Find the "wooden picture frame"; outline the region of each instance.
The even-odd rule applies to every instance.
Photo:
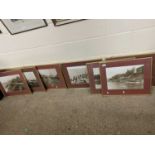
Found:
[[[62,64],[62,68],[63,74],[65,78],[66,83],[68,88],[78,88],[89,87],[89,83],[87,67],[86,64],[89,63],[93,62],[102,61],[102,59],[96,59],[94,60],[82,61],[74,62],[66,63]],[[81,70],[81,74],[80,72]]]
[[[127,58],[133,58],[131,57],[139,58],[143,58],[152,57],[152,86],[155,86],[155,53],[149,53],[145,54],[141,54],[133,55],[119,56],[106,58],[106,61],[111,61]]]
[[[13,35],[29,31],[45,27],[47,26],[47,23],[45,19],[1,19],[2,24],[4,25],[11,35]]]
[[[101,86],[102,88],[100,77],[100,66],[99,62],[96,62],[92,63],[88,63],[87,66],[88,74],[90,89],[91,93],[101,93]]]
[[[42,65],[36,66],[36,70],[37,69],[46,89],[55,88],[66,88],[65,80],[64,79],[61,69],[61,64],[51,64],[47,65]]]
[[[45,91],[46,89],[45,90],[44,84],[43,84],[39,74],[36,68],[34,67],[28,67],[20,69],[22,70],[23,74],[24,75],[26,80],[27,80],[28,85],[30,88],[32,92],[41,91]]]
[[[2,92],[4,95],[5,96],[19,95],[26,94],[30,94],[31,92],[31,90],[30,90],[25,78],[22,73],[21,70],[11,70],[13,71],[0,72],[0,88]]]
[[[60,26],[73,23],[78,22],[85,20],[87,19],[52,19],[52,21],[55,27],[56,26]]]
[[[102,86],[102,94],[107,95],[113,95],[124,94],[122,95],[129,94],[149,94],[151,91],[151,84],[152,76],[151,78],[152,72],[152,58],[150,57],[147,58],[142,58],[130,60],[128,60],[122,61],[124,60],[102,63],[100,65],[101,82]]]

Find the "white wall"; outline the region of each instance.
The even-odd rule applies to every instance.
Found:
[[[0,68],[6,68],[31,65],[43,64],[72,61],[89,59],[98,58],[102,57],[103,58],[110,56],[123,55],[138,53],[154,52],[155,46],[155,20],[87,20],[80,22],[64,26],[58,27],[54,27],[52,21],[48,19],[48,27],[35,30],[15,35],[10,35],[2,24],[0,22],[0,29],[4,32],[0,37]]]

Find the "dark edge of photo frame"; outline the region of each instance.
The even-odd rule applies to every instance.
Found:
[[[36,87],[32,88],[30,86],[30,88],[32,92],[41,91],[46,91],[45,87],[38,72],[36,68],[34,67],[28,67],[26,68],[22,68],[21,71],[22,71],[24,76],[25,76],[24,74],[24,72],[33,72],[38,82],[39,86],[40,87]],[[25,78],[27,82],[28,84],[28,82],[26,78],[26,77]]]
[[[19,75],[21,79],[24,84],[24,86],[25,90],[21,91],[23,92],[19,91],[7,93],[3,87],[0,81],[0,88],[4,96],[12,96],[16,95],[31,94],[32,93],[30,89],[24,76],[23,75],[21,70],[11,70],[13,71],[0,72],[0,77],[12,75],[18,74]]]
[[[4,96],[4,94],[2,92],[0,87],[0,99],[1,101]]]
[[[62,64],[49,64],[47,65],[40,65],[36,66],[36,68],[37,70],[42,69],[56,69],[58,77],[59,77],[60,81],[60,83],[54,86],[49,86],[48,88],[45,84],[43,85],[47,88],[45,89],[56,88],[66,88],[66,85],[64,77],[62,72],[61,65]],[[43,82],[44,84],[44,82],[39,72],[38,70],[39,75],[40,75],[41,79]]]
[[[74,23],[79,22],[86,20],[88,19],[78,19],[80,20],[77,19],[76,21],[72,21],[67,23],[59,24],[61,25],[56,25],[56,19],[51,19],[55,27],[64,26],[65,25]]]
[[[0,19],[1,22],[5,27],[11,35],[14,35],[22,33],[27,32],[38,29],[43,28],[48,26],[47,21],[44,19],[40,19],[44,21],[45,25],[46,26],[42,26],[35,28],[34,28],[27,30],[15,33],[13,33],[11,32],[3,21],[3,19]]]
[[[86,63],[87,64],[88,63],[102,61],[102,59],[92,59],[94,60],[80,61],[75,62],[63,63],[62,66],[62,70],[66,83],[68,88],[80,88],[89,87],[89,84],[71,84],[71,83],[67,69],[67,67],[71,67],[82,66],[86,66],[87,69]]]
[[[152,58],[150,57],[146,57],[148,58],[140,58],[132,60],[130,60],[122,61],[124,60],[107,62],[100,63],[100,69],[102,89],[101,93],[104,95],[125,95],[142,94],[150,94],[151,92],[151,84],[152,76],[151,78],[152,72]],[[144,64],[144,89],[134,89],[116,90],[108,90],[107,86],[106,69],[108,67],[117,67],[124,66],[137,65],[139,64]],[[150,75],[150,78],[148,78],[146,77]]]
[[[96,89],[95,84],[95,80],[93,72],[93,68],[98,68],[100,71],[100,67],[99,62],[95,62],[93,63],[89,63],[85,64],[87,65],[88,74],[90,89],[91,93],[95,93],[93,94],[97,93],[101,93],[101,89]]]

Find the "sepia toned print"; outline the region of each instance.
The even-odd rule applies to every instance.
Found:
[[[113,90],[136,89],[144,89],[144,65],[133,65],[131,66],[126,66],[116,67],[112,67],[106,68],[107,84],[108,90]]]
[[[73,67],[67,67],[68,72],[70,80],[72,84],[88,84],[89,82],[88,78],[87,67],[85,66],[77,66]]]
[[[4,89],[7,93],[17,91],[23,91],[25,89],[24,84],[21,80],[19,75],[8,75],[10,76],[0,77],[0,81],[1,83],[4,88]]]
[[[57,85],[58,83],[59,85],[60,80],[57,74],[57,73],[56,69],[40,69],[38,70],[43,80],[43,81],[47,87],[52,85],[53,86]]]

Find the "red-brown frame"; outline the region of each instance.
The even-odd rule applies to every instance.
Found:
[[[36,68],[37,67],[28,67],[20,69],[22,70],[23,74],[25,77],[25,78],[27,81],[28,84],[28,81],[25,75],[24,74],[24,72],[33,72],[39,85],[38,87],[31,87],[29,86],[32,91],[32,92],[39,91],[45,91],[46,90],[40,76]]]
[[[44,82],[39,72],[39,69],[56,69],[57,73],[58,76],[60,80],[59,84],[52,86],[48,86],[47,88],[46,84],[44,84],[46,88],[48,89],[53,88],[66,88],[65,80],[64,79],[61,69],[61,64],[49,64],[47,65],[42,65],[36,66],[36,70],[37,69],[40,76],[43,82],[44,83]]]
[[[146,58],[142,58],[130,60],[122,61],[124,60],[116,61],[112,62],[100,63],[100,69],[102,89],[102,94],[106,95],[110,95],[127,94],[146,94],[151,92],[151,84],[152,76],[151,78],[152,72],[152,58],[150,57]],[[124,66],[137,65],[139,64],[144,64],[144,89],[139,89],[117,90],[108,90],[107,86],[106,69],[106,68],[115,67]]]
[[[120,59],[129,58],[133,57],[137,58],[141,58],[152,57],[152,85],[155,86],[155,53],[147,53],[149,54],[144,54],[134,55],[120,56],[106,58],[107,61],[110,61],[108,60],[112,61]]]
[[[31,91],[28,85],[24,76],[23,75],[21,70],[11,70],[13,71],[0,72],[0,77],[12,75],[19,75],[20,77],[20,78],[24,84],[24,86],[25,90],[12,92],[7,93],[3,87],[3,86],[0,81],[0,88],[2,92],[4,95],[5,96],[20,95],[26,94],[30,94],[31,92]]]
[[[88,74],[90,89],[91,93],[101,93],[101,89],[96,89],[95,84],[95,80],[93,72],[93,68],[98,68],[100,71],[100,67],[99,62],[95,62],[93,63],[88,63],[87,66]]]
[[[78,88],[89,87],[89,84],[85,83],[87,84],[73,84],[71,83],[67,68],[67,67],[82,66],[86,66],[87,69],[86,63],[87,64],[88,63],[102,61],[102,59],[93,59],[95,60],[81,61],[74,62],[64,63],[62,65],[62,70],[66,83],[68,88]]]

